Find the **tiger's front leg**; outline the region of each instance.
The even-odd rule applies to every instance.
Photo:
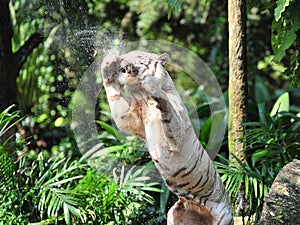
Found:
[[[106,93],[111,111],[112,116],[118,128],[123,131],[134,134],[143,139],[145,138],[144,124],[141,118],[141,106],[139,102],[133,95],[129,95],[125,96],[121,93],[122,91],[121,87],[116,78],[118,74],[118,51],[111,51],[104,59],[101,66],[101,70],[103,79],[103,83]]]
[[[157,135],[161,137],[163,135],[165,136],[165,140],[172,149],[174,151],[180,151],[179,147],[182,143],[182,138],[184,135],[184,122],[180,112],[180,107],[173,103],[173,99],[169,97],[170,93],[168,93],[160,87],[162,82],[155,77],[151,76],[146,76],[141,82],[143,88],[146,92],[148,96],[156,101],[155,107],[159,111],[154,113],[152,109],[153,116],[148,115],[148,118],[154,118],[161,124],[162,130],[157,131]],[[148,107],[148,112],[152,111],[150,109],[152,106]],[[159,115],[154,116],[157,112]]]

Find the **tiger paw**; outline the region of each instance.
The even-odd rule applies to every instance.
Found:
[[[104,58],[102,63],[101,65],[101,69],[103,80],[103,82],[105,86],[109,86],[116,83],[116,76],[118,72],[118,63],[119,51],[115,50],[111,50]]]

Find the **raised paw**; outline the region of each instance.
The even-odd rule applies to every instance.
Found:
[[[105,86],[108,86],[115,82],[118,71],[118,67],[119,61],[118,63],[119,52],[116,50],[111,50],[104,58],[102,63],[101,66],[101,70],[103,78],[103,82]]]

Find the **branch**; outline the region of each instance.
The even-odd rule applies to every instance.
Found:
[[[15,70],[16,77],[18,76],[19,72],[19,71],[26,60],[27,58],[40,43],[44,40],[44,36],[43,35],[38,33],[34,33],[16,53],[14,54]]]

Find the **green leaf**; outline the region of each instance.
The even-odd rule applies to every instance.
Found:
[[[281,18],[282,14],[285,10],[285,8],[289,5],[290,1],[291,0],[277,0],[276,3],[276,7],[274,11],[274,16],[276,21],[277,21]]]
[[[259,196],[257,200],[258,200],[258,205],[260,205],[262,200],[263,195],[264,191],[263,193],[264,187],[264,186],[263,182],[260,182],[259,185]]]
[[[182,5],[182,0],[168,0],[168,19],[170,19],[172,14],[172,11],[175,9],[177,13],[178,13]]]
[[[227,179],[229,175],[226,173],[222,175],[221,179],[224,184]]]
[[[212,117],[209,117],[204,123],[201,129],[200,136],[200,141],[205,143],[206,144],[207,144],[209,140],[209,136],[211,131]]]
[[[127,181],[125,176],[125,168],[123,164],[122,166],[120,175],[119,182],[120,186],[123,186],[126,182]],[[130,171],[126,174],[127,175],[129,175]]]
[[[232,176],[228,176],[226,180],[226,189],[229,190],[231,189],[229,189],[230,185],[231,182],[233,177]]]
[[[259,119],[261,123],[265,126],[267,125],[267,121],[266,114],[265,105],[263,102],[262,104],[258,104]]]
[[[245,196],[248,196],[249,192],[249,179],[248,175],[245,175],[244,179],[245,189]]]
[[[74,207],[75,206],[69,205],[68,204],[68,208],[71,213],[78,218],[81,218],[81,213],[79,209]]]
[[[161,189],[153,187],[151,187],[145,186],[141,188],[141,190],[155,192],[162,193],[163,191]],[[155,184],[157,185],[160,183]]]
[[[110,134],[112,135],[116,138],[120,140],[124,140],[125,138],[122,134],[122,133],[117,130],[112,126],[102,121],[96,121],[100,126]]]
[[[71,220],[69,211],[68,206],[68,204],[64,202],[63,204],[64,216],[65,220],[67,225],[71,224]]]
[[[166,213],[166,208],[168,201],[170,193],[170,191],[164,182],[163,183],[162,181],[161,188],[163,191],[160,195],[160,210],[163,215]]]
[[[227,188],[229,191],[229,195],[234,197],[235,199],[235,196],[233,196],[236,189],[237,189],[238,181],[240,177],[240,176],[244,176],[241,174],[233,174],[230,183],[228,183]],[[235,195],[237,194],[236,192]]]
[[[251,177],[251,179],[254,191],[255,198],[258,198],[258,183],[256,178],[255,177]]]
[[[90,149],[82,156],[80,161],[82,161],[90,157],[95,157],[95,154],[101,155],[102,154],[108,154],[105,152],[99,153],[103,148],[104,144],[105,143],[101,142],[95,145]]]
[[[299,83],[298,83],[300,86],[300,79],[299,81],[300,75],[299,77],[300,73],[300,58],[299,54],[300,55],[298,50],[295,50],[291,55],[290,59],[292,67],[292,69],[291,67],[293,77],[296,82],[297,82],[297,79]]]
[[[117,152],[124,149],[126,147],[125,143],[124,145],[108,146],[110,147],[103,148],[99,150],[95,151],[93,151],[93,153],[92,157],[94,158],[107,155],[108,154],[112,153]]]
[[[177,0],[175,7],[176,12],[178,13],[182,5],[182,0]]]
[[[269,192],[269,187],[265,186],[264,187],[264,195],[267,195]]]
[[[252,160],[252,164],[254,167],[257,162],[262,160],[263,158],[264,160],[267,155],[268,157],[269,151],[265,149],[265,150],[258,151],[253,153],[251,157]]]
[[[168,0],[168,5],[172,8],[174,8],[176,4],[177,0]]]
[[[285,51],[292,46],[292,45],[295,41],[297,37],[296,33],[295,33],[294,29],[285,26],[285,27],[282,28],[282,30],[278,30],[278,35],[274,36],[272,33],[272,44],[275,55],[273,59],[275,63],[276,62],[280,62],[280,61],[285,55]]]
[[[49,184],[49,187],[53,187],[62,185],[63,184],[67,183],[74,180],[79,179],[83,177],[83,175],[79,175],[77,176],[72,177],[65,179],[63,179],[59,181]]]
[[[11,105],[0,113],[0,137],[4,135],[5,133],[22,120],[23,120],[23,118],[19,118],[19,111],[15,111],[11,113],[9,112],[13,107],[14,109],[15,105]],[[2,144],[3,145],[4,145],[15,135],[11,135],[11,136],[6,138]]]
[[[169,5],[168,7],[168,11],[167,15],[168,21],[170,19],[172,14],[173,8],[172,9]]]
[[[253,127],[257,127],[261,125],[261,123],[259,122],[243,122],[242,125],[244,126]]]
[[[280,113],[283,112],[288,112],[290,107],[289,94],[288,92],[285,92],[278,98],[273,107],[270,113],[271,118],[272,117],[276,115],[280,116]]]
[[[48,216],[57,216],[58,210],[60,206],[61,203],[59,199],[55,193],[54,191],[51,195],[51,198],[49,206],[47,212]],[[50,191],[49,195],[51,193]]]
[[[1,173],[0,180],[0,186],[2,186],[2,188],[7,187],[10,185],[12,185],[12,182],[11,182],[14,178],[14,162],[13,160],[5,149],[4,149],[3,145],[0,145],[0,175]]]
[[[207,143],[206,150],[209,155],[211,159],[214,159],[216,154],[215,150],[220,148],[218,148],[223,140],[223,133],[220,133],[220,130],[224,130],[220,127],[225,126],[226,122],[225,123],[226,117],[226,112],[223,110],[218,110],[220,111],[215,111],[211,117],[210,118],[206,120],[201,130],[200,139],[201,141],[205,141]]]

